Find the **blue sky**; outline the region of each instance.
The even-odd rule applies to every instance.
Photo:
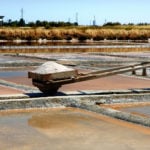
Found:
[[[4,20],[6,21],[9,19],[15,20],[19,20],[21,16],[21,8],[23,8],[24,12],[24,18],[27,22],[32,21],[40,20],[55,21],[66,21],[70,20],[71,22],[75,22],[76,20],[76,13],[78,13],[78,20],[79,24],[83,24],[88,25],[91,23],[95,16],[97,25],[102,25],[105,21],[107,22],[111,21],[111,22],[132,23],[136,23],[145,22],[150,23],[150,0],[95,0],[1,0],[0,13],[0,15],[4,15],[5,16]]]

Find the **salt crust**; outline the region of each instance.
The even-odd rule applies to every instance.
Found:
[[[52,61],[49,61],[45,63],[40,66],[35,70],[34,69],[34,73],[43,74],[50,74],[55,73],[64,72],[67,71],[65,72],[70,71],[74,71],[74,69],[66,67],[67,66],[62,65]]]

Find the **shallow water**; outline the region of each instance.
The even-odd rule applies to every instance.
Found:
[[[25,59],[16,57],[6,56],[0,55],[0,64],[8,63],[9,64],[19,62],[17,63],[22,63],[27,62]]]
[[[116,41],[91,41],[93,42],[89,41],[91,42],[86,41],[84,42],[85,41],[75,42],[71,42],[67,41],[65,42],[51,41],[53,42],[47,41],[41,41],[37,42],[33,41],[35,42],[31,41],[24,41],[20,42],[22,41],[18,42],[20,41],[16,42],[18,41],[14,42],[0,42],[0,46],[21,46],[19,45],[23,46],[21,45],[26,46],[38,46],[43,45],[47,46],[62,45],[119,45],[117,44],[124,45],[132,45],[141,44],[145,44],[148,42],[146,41],[140,41],[142,42],[138,41],[139,42],[131,41],[132,42],[126,41],[118,41],[114,40]]]
[[[123,149],[122,150],[134,149],[132,150],[150,149],[149,141],[150,137],[150,132],[149,130],[145,133],[132,128],[133,127],[126,127],[123,125],[113,122],[98,114],[93,113],[78,109],[68,108],[57,108],[53,109],[50,109],[30,111],[19,112],[15,111],[10,112],[0,113],[0,143],[1,149],[10,150],[10,149],[17,150],[36,150],[34,149],[43,150],[47,150],[51,149],[60,150],[85,150],[89,149],[96,150],[102,149],[109,150],[113,148],[117,150]]]
[[[20,76],[18,77],[23,76],[27,76],[27,71],[0,71],[0,77],[15,77]]]
[[[150,117],[150,106],[140,106],[138,107],[133,107],[121,109],[123,111],[127,111],[127,112],[139,114],[144,115],[148,117]]]
[[[4,50],[7,49],[40,49],[38,48],[43,49],[72,49],[70,48],[75,49],[83,49],[96,48],[94,49],[103,48],[141,48],[141,45],[114,45],[116,44],[112,45],[98,45],[100,44],[96,45],[84,45],[86,44],[82,45],[71,45],[65,44],[67,45],[37,45],[39,46],[35,45],[32,45],[28,46],[30,45],[22,46],[23,45],[19,46],[0,46],[0,48]],[[144,44],[143,43],[142,48],[149,48],[150,46],[149,44]]]

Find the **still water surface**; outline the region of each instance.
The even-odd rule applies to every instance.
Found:
[[[18,77],[22,76],[26,76],[27,78],[27,71],[0,71],[0,77],[15,77],[20,76]]]
[[[125,108],[121,110],[126,111],[132,113],[137,113],[142,115],[146,115],[146,116],[150,117],[150,106],[138,106],[140,107],[135,107]]]
[[[150,135],[146,135],[133,129],[110,122],[110,118],[108,119],[98,114],[77,109],[69,108],[55,108],[53,109],[37,110],[26,112],[3,112],[0,113],[0,148],[6,150],[51,150],[49,149],[56,150],[85,150],[89,149],[96,150],[102,149],[109,150],[113,148],[116,150],[120,150],[120,148],[123,150],[133,149],[134,150],[146,149],[150,149],[149,141]],[[150,132],[146,132],[147,134]]]

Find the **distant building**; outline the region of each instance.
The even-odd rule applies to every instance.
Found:
[[[3,22],[3,20],[4,16],[0,16],[0,26],[2,26]]]

